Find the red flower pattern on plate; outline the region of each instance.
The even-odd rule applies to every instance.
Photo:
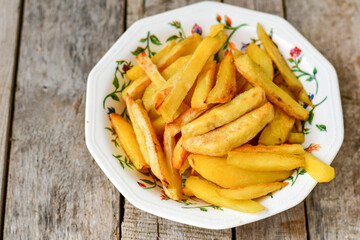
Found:
[[[146,188],[146,185],[142,183],[138,182],[137,183],[138,185],[143,188]]]
[[[320,151],[318,150],[322,147],[321,146],[320,144],[310,144],[310,146],[304,149],[310,153],[314,151]]]
[[[301,53],[301,49],[299,49],[296,45],[294,48],[290,50],[290,53],[291,57],[299,57]]]
[[[232,22],[232,21],[226,14],[225,17],[225,21],[228,26],[231,26]]]
[[[202,29],[199,25],[195,24],[193,27],[191,32],[193,33],[191,34],[198,33],[200,35],[202,35]]]

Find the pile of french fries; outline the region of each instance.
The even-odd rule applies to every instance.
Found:
[[[180,200],[187,196],[194,196],[212,204],[244,212],[254,213],[264,210],[263,206],[254,200],[285,187],[288,183],[284,181],[298,168],[304,168],[317,182],[327,182],[335,177],[334,169],[304,150],[300,144],[305,140],[301,121],[306,121],[310,113],[300,105],[299,101],[313,106],[302,85],[287,65],[280,52],[259,23],[256,31],[264,49],[253,43],[249,45],[244,53],[234,47],[224,53],[221,61],[215,62],[214,57],[223,46],[228,37],[222,23],[211,26],[209,35],[203,38],[196,33],[178,42],[172,41],[151,59],[143,52],[136,57],[138,65],[127,71],[126,76],[132,82],[121,94],[126,104],[131,124],[116,113],[110,114],[110,119],[123,148],[136,168],[141,171],[150,169],[153,175],[160,180],[167,196],[174,200]],[[182,188],[182,174],[188,178]],[[273,75],[276,68],[279,74]]]

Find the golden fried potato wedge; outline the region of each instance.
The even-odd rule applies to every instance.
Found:
[[[208,35],[208,36],[213,37],[217,35],[220,31],[224,31],[225,25],[221,23],[217,23],[219,24],[215,24],[211,26],[210,31]]]
[[[168,129],[165,129],[163,139],[164,137],[164,150],[166,158],[166,167],[170,174],[169,173],[169,178],[167,179],[168,185],[164,187],[165,194],[170,198],[174,200],[181,200],[182,196],[182,190],[181,192],[182,184],[182,180],[179,171],[172,166],[172,156],[174,151],[175,143],[175,138],[171,136],[167,130]]]
[[[157,64],[160,60],[162,58],[167,54],[169,53],[170,49],[176,45],[176,44],[175,40],[172,40],[160,51],[154,56],[151,59],[151,61],[155,64]],[[135,66],[126,72],[126,76],[128,80],[132,80],[133,81],[145,74],[144,70],[138,65],[136,66]]]
[[[242,90],[246,84],[248,84],[247,80],[237,71],[236,72],[236,94],[239,94],[243,92]]]
[[[305,166],[304,168],[308,174],[318,182],[328,182],[332,180],[335,176],[335,172],[334,168],[326,164],[320,160],[310,153],[306,152],[305,153]]]
[[[291,117],[284,112],[282,110],[275,106],[274,109],[274,118],[263,130],[259,138],[259,144],[266,145],[278,145],[282,144],[286,141],[287,137],[294,125],[295,121],[296,120],[292,117]]]
[[[206,64],[205,65],[198,77],[196,81],[196,85],[192,96],[191,103],[191,107],[194,108],[199,108],[207,106],[205,102],[208,95],[214,85],[215,80],[216,66],[216,61],[211,61]]]
[[[201,42],[187,65],[185,70],[181,77],[181,79],[175,83],[174,87],[161,104],[157,109],[161,114],[166,122],[172,122],[177,109],[178,109],[185,97],[188,92],[194,83],[198,75],[202,69],[206,62],[212,54],[212,53],[216,48],[220,41],[215,38],[206,37]]]
[[[192,39],[192,44],[188,47],[187,47],[182,55],[184,56],[186,55],[193,54],[198,46],[202,40],[203,39],[198,33],[194,33],[192,36],[193,40]]]
[[[217,192],[220,196],[226,198],[230,199],[247,200],[265,196],[270,193],[274,192],[288,185],[288,183],[286,182],[275,182],[271,183],[267,183],[252,185],[247,186],[239,188],[227,189],[218,189]]]
[[[161,58],[156,65],[158,69],[160,72],[162,71],[168,66],[175,61],[186,52],[187,49],[196,43],[196,40],[193,34],[192,36],[188,37],[185,39],[177,43],[175,46],[170,49],[170,51],[165,54]],[[144,74],[130,84],[127,88],[126,87],[122,93],[122,96],[125,101],[128,94],[132,97],[141,97],[145,89],[151,82],[150,78],[145,74]]]
[[[226,124],[238,118],[246,113],[251,111],[265,103],[265,93],[262,88],[258,87],[249,90],[237,96],[229,102],[225,104],[216,106],[208,111],[204,114],[198,118],[182,127],[182,134],[188,137],[191,136],[201,135]]]
[[[227,163],[234,166],[247,170],[252,171],[283,171],[292,170],[299,167],[304,167],[305,163],[304,155],[279,154],[271,153],[255,153],[249,152],[229,151],[227,159]]]
[[[264,128],[266,124],[272,120],[274,116],[274,112],[273,107],[270,103],[266,103],[261,107],[252,111],[241,117],[221,127],[202,135],[186,138],[183,142],[183,147],[188,151],[194,153],[215,156],[220,156],[225,155],[228,151],[245,143],[252,139],[254,137]]]
[[[165,127],[165,123],[162,117],[160,116],[155,119],[151,121],[153,128],[155,132],[158,137],[158,139],[162,138],[162,137],[164,133]]]
[[[309,97],[303,87],[301,83],[291,70],[287,64],[285,60],[278,49],[259,23],[258,22],[257,29],[257,33],[260,40],[269,56],[270,56],[278,68],[281,74],[289,87],[295,94],[299,100],[313,107],[313,105]]]
[[[194,195],[190,190],[190,189],[185,186],[182,190],[183,194],[189,197],[193,197]]]
[[[246,54],[240,56],[235,59],[235,65],[238,71],[253,85],[262,87],[265,91],[266,95],[270,102],[277,106],[289,115],[297,119],[303,120],[307,120],[309,117],[309,112],[305,109],[297,102],[283,90],[273,83],[272,79],[268,78],[266,74],[261,70],[257,64],[252,61],[250,57]]]
[[[254,213],[262,211],[265,209],[261,204],[255,201],[251,200],[238,200],[226,198],[221,196],[216,192],[222,189],[213,183],[199,177],[191,176],[186,180],[185,185],[187,189],[197,197],[209,203],[223,207],[228,208],[239,211],[249,213]]]
[[[186,170],[190,168],[190,165],[187,159],[185,161],[179,170],[180,175],[184,174]]]
[[[138,130],[135,131],[136,136],[139,143],[142,154],[147,156],[147,160],[150,167],[155,176],[163,182],[164,186],[167,186],[170,174],[167,170],[166,161],[164,154],[155,132],[151,124],[150,118],[149,118],[145,109],[137,102],[136,102],[128,95],[126,99],[126,103],[130,118],[132,122],[136,124]]]
[[[166,81],[163,77],[158,70],[157,66],[153,63],[144,51],[136,56],[136,59],[139,64],[139,65],[145,72],[152,82],[159,86],[165,85]]]
[[[300,144],[304,143],[305,139],[305,137],[303,133],[299,133],[289,132],[289,133],[286,139],[286,142],[290,144]]]
[[[129,123],[118,114],[116,113],[112,113],[109,115],[111,123],[118,137],[120,144],[135,167],[135,168],[140,170],[145,168],[149,168],[149,165],[146,163],[144,158],[140,150],[140,148],[138,142],[137,142],[135,133],[131,124]]]
[[[245,53],[249,55],[249,56],[255,63],[259,65],[261,70],[271,79],[273,79],[273,71],[274,73],[273,64],[271,58],[269,57],[267,53],[254,43],[251,43],[246,49]]]
[[[174,168],[179,169],[182,167],[185,161],[190,154],[190,153],[185,150],[182,146],[183,137],[181,137],[176,144],[173,152],[172,159],[172,164]]]
[[[206,100],[206,104],[224,103],[229,102],[234,96],[236,92],[236,84],[235,71],[235,67],[233,63],[233,59],[232,52],[229,50],[220,64],[219,67],[214,88],[210,91]]]
[[[299,144],[284,144],[276,146],[272,146],[258,145],[254,146],[249,144],[246,144],[242,146],[234,149],[232,151],[246,152],[259,153],[266,153],[285,154],[292,154],[301,155],[305,153],[305,151],[301,145]]]
[[[208,180],[215,183],[220,186],[226,188],[234,188],[241,187],[254,184],[274,182],[281,181],[288,178],[292,173],[292,171],[259,172],[245,170],[228,164],[226,162],[226,158],[206,156],[204,155],[197,155],[192,154],[188,158],[189,163],[191,167],[203,177]]]

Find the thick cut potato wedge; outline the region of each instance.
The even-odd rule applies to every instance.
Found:
[[[213,182],[222,187],[227,188],[236,188],[254,184],[274,182],[281,181],[287,178],[291,175],[293,171],[260,172],[250,171],[246,170],[230,165],[226,163],[226,158],[206,156],[204,155],[190,155],[188,159],[190,166],[203,177],[208,180]]]
[[[297,119],[303,120],[307,120],[309,117],[309,112],[305,109],[297,102],[283,90],[273,83],[272,79],[268,78],[266,74],[262,71],[256,63],[254,63],[248,55],[245,54],[240,56],[235,59],[235,65],[238,71],[253,85],[262,87],[265,91],[266,95],[270,102],[271,102],[277,106],[289,115]]]
[[[268,194],[276,191],[288,185],[288,183],[286,182],[275,182],[271,183],[268,183],[252,185],[247,186],[239,188],[229,189],[218,189],[217,192],[221,197],[232,199],[245,200],[252,199],[267,195]]]
[[[304,143],[305,139],[305,137],[303,133],[299,133],[289,132],[289,133],[286,139],[286,142],[290,144],[300,144]]]
[[[166,81],[160,73],[157,68],[157,67],[146,54],[144,51],[136,56],[136,59],[139,64],[139,65],[145,72],[152,82],[159,86],[165,85]]]
[[[180,80],[176,83],[171,91],[162,103],[157,109],[161,114],[166,122],[172,122],[177,109],[178,109],[185,97],[188,92],[194,83],[198,75],[202,69],[206,62],[212,54],[212,53],[216,48],[220,41],[215,38],[205,37],[199,45],[186,67],[182,75]]]
[[[304,168],[308,174],[318,182],[328,182],[332,180],[335,176],[335,172],[334,168],[326,164],[317,158],[313,155],[307,152],[305,152],[305,166]]]
[[[236,93],[239,94],[243,92],[242,90],[246,84],[248,84],[247,80],[237,71],[236,72]]]
[[[192,43],[189,47],[185,49],[184,53],[182,54],[183,56],[191,54],[193,54],[198,46],[202,40],[202,38],[198,33],[194,33],[192,37],[193,37]]]
[[[271,79],[273,79],[273,73],[274,71],[272,61],[268,54],[254,43],[251,43],[246,49],[245,53],[248,54],[251,59],[260,66],[261,70]]]
[[[179,70],[180,69],[184,68],[191,58],[192,55],[188,55],[180,57],[176,60],[176,61],[162,71],[161,74],[167,81],[170,80],[171,77],[176,74]]]
[[[313,107],[313,105],[309,97],[298,79],[291,70],[287,64],[285,60],[278,49],[270,38],[258,22],[257,28],[257,32],[258,36],[266,51],[272,59],[278,68],[281,74],[289,87],[295,94],[299,100]]]
[[[196,42],[197,41],[194,36],[193,34],[192,36],[188,37],[185,39],[179,42],[173,47],[171,48],[169,52],[165,54],[161,58],[156,65],[158,69],[161,73],[164,69],[175,61],[186,52],[188,48],[192,47]],[[148,85],[150,85],[151,81],[149,77],[145,74],[143,74],[131,84],[126,88],[123,90],[122,95],[123,99],[126,100],[126,96],[129,95],[132,97],[141,97],[141,96]]]
[[[276,146],[270,146],[258,145],[254,146],[249,144],[246,144],[242,146],[234,149],[232,151],[246,152],[261,153],[267,153],[286,154],[293,154],[300,155],[305,153],[305,151],[301,145],[299,144],[284,144]]]
[[[281,154],[269,153],[252,153],[246,152],[232,151],[228,153],[227,162],[229,164],[246,170],[253,171],[281,171],[292,170],[298,167],[303,167],[305,164],[304,156],[300,155]]]
[[[186,180],[185,185],[187,189],[197,197],[209,203],[223,207],[228,208],[239,211],[249,213],[254,213],[262,211],[265,209],[262,205],[255,201],[251,200],[238,200],[225,198],[220,196],[217,191],[223,189],[210,182],[199,177],[191,176]]]
[[[187,159],[185,161],[179,170],[180,175],[184,174],[187,169],[190,168],[190,165]]]
[[[208,36],[213,37],[217,35],[220,31],[224,31],[225,25],[221,23],[217,23],[219,24],[215,24],[211,26],[210,31]]]
[[[190,153],[185,150],[182,146],[183,137],[181,137],[176,144],[173,152],[172,159],[172,164],[174,168],[179,169],[181,168],[187,158],[190,154]]]
[[[211,61],[206,64],[199,75],[196,81],[196,86],[193,93],[191,101],[191,106],[192,108],[196,108],[205,107],[206,105],[205,101],[208,96],[209,93],[214,85],[215,80],[216,66],[216,61]]]
[[[160,116],[155,119],[151,121],[153,128],[155,132],[159,139],[163,137],[165,127],[165,123],[162,117]]]
[[[168,44],[160,51],[154,56],[151,59],[151,61],[155,64],[157,64],[161,58],[162,58],[167,54],[170,52],[171,48],[175,46],[176,44],[175,40],[173,40]],[[126,72],[126,76],[128,80],[132,80],[133,81],[137,79],[143,75],[144,74],[145,74],[144,70],[138,65],[136,66],[135,66]]]
[[[222,156],[232,149],[241,145],[247,142],[257,135],[265,126],[268,123],[273,119],[274,115],[273,107],[270,103],[266,103],[261,107],[250,112],[234,121],[214,130],[202,135],[186,138],[183,142],[183,147],[188,151],[194,153],[215,156]]]
[[[265,93],[260,87],[256,87],[251,89],[250,90],[239,95],[233,99],[229,102],[225,104],[214,107],[198,118],[184,126],[183,126],[181,130],[183,135],[188,136],[194,136],[203,134],[208,132],[214,129],[230,122],[238,118],[248,112],[251,111],[265,103]]]
[[[131,121],[136,124],[139,130],[135,132],[138,141],[140,146],[140,150],[142,151],[143,155],[147,155],[148,159],[148,163],[150,166],[151,170],[156,177],[161,180],[165,187],[167,186],[170,173],[169,174],[168,170],[165,157],[162,149],[155,132],[151,124],[150,118],[148,116],[146,111],[140,104],[136,102],[129,96],[127,96],[126,101],[127,107]],[[146,150],[143,151],[145,145]]]
[[[167,124],[167,125],[170,130],[172,136],[174,136],[180,132],[181,131],[181,127],[190,122],[199,116],[207,110],[209,106],[204,106],[206,107],[196,108],[190,108],[184,112],[172,122]]]
[[[184,195],[189,197],[193,197],[194,195],[190,190],[190,189],[185,186],[182,190],[182,191]]]
[[[214,88],[210,91],[206,100],[206,103],[210,104],[221,103],[225,103],[230,101],[234,96],[236,92],[236,84],[235,71],[235,67],[233,63],[233,59],[232,52],[229,50],[220,64],[219,67]]]
[[[288,135],[293,127],[295,120],[293,117],[291,117],[284,112],[282,110],[275,106],[274,109],[274,118],[264,129],[261,134],[259,138],[259,144],[268,145],[279,145],[284,143],[285,142]]]
[[[182,180],[179,171],[172,166],[172,156],[174,151],[175,143],[175,138],[170,135],[166,129],[165,128],[164,137],[164,150],[166,158],[166,166],[170,174],[169,173],[169,178],[167,179],[168,185],[164,186],[164,190],[167,196],[172,199],[175,200],[181,200],[182,196],[181,190],[182,186]]]
[[[120,144],[124,150],[135,167],[135,168],[140,170],[145,168],[149,168],[149,165],[146,163],[144,158],[141,152],[138,142],[137,142],[135,133],[131,124],[129,123],[119,115],[115,113],[112,113],[109,115],[111,123],[118,137]]]

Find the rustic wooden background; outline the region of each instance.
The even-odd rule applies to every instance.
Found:
[[[224,2],[281,16],[291,23],[335,66],[339,78],[345,126],[345,139],[342,147],[332,165],[336,168],[336,178],[331,183],[318,185],[305,201],[294,208],[265,220],[233,229],[217,231],[207,230],[175,223],[143,212],[135,208],[121,196],[102,172],[90,155],[84,142],[84,123],[86,79],[90,70],[116,40],[132,23],[141,18],[196,2],[191,0],[57,0],[0,0],[0,190],[1,234],[6,239],[360,239],[360,233],[360,120],[360,0],[272,0],[225,0]]]

